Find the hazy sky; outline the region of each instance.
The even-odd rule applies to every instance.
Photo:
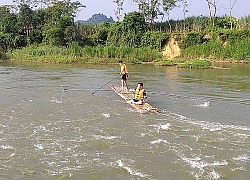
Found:
[[[101,13],[107,16],[112,16],[115,21],[116,19],[114,13],[116,9],[116,4],[112,1],[114,0],[78,0],[84,5],[86,5],[86,8],[83,8],[81,12],[77,15],[77,20],[86,20],[92,16],[92,15],[97,13]],[[190,4],[188,10],[187,16],[198,16],[202,15],[205,16],[209,16],[209,12],[207,4],[205,0],[188,0],[189,4]],[[250,0],[238,0],[235,5],[233,9],[232,15],[237,18],[244,17],[248,15],[250,15]],[[217,16],[221,16],[227,14],[229,14],[230,4],[229,6],[230,0],[216,0],[218,9]],[[132,12],[130,11],[137,10],[137,6],[131,1],[133,0],[125,0],[125,3],[123,7],[123,13]],[[183,19],[183,15],[182,10],[181,8],[174,8],[172,12],[171,10],[170,17],[172,19]],[[13,0],[0,0],[0,5],[9,4],[13,4]],[[236,0],[232,0],[232,2],[234,1]]]

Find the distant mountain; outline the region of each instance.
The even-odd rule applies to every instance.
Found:
[[[92,15],[93,16],[86,21],[82,20],[79,20],[75,23],[84,24],[99,24],[105,22],[112,22],[110,23],[114,22],[113,18],[110,16],[110,18],[106,18],[108,17],[104,15],[99,13],[100,14],[96,14]]]

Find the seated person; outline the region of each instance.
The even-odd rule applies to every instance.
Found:
[[[144,104],[145,100],[145,98],[147,98],[145,90],[143,87],[143,83],[138,83],[138,85],[136,89],[134,94],[134,98],[133,99],[128,101],[127,103],[132,103],[140,105]]]

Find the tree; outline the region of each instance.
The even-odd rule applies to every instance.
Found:
[[[122,39],[123,43],[127,45],[128,46],[140,47],[141,43],[141,39],[147,29],[147,25],[141,13],[135,12],[131,12],[125,16],[123,22],[122,21],[123,29],[123,35],[121,41]]]
[[[33,11],[28,5],[24,4],[22,4],[20,8],[20,11],[18,15],[18,23],[19,31],[21,34],[26,36],[27,43],[30,44],[29,38],[29,34],[30,32],[33,28],[32,20],[33,16]]]
[[[0,31],[0,53],[3,52],[7,52],[9,44],[10,44],[11,36],[11,34],[9,33],[4,33]]]
[[[218,26],[220,28],[227,29],[231,29],[231,27],[235,27],[237,22],[237,19],[234,18],[227,15],[226,15],[222,17],[217,17],[216,26]]]
[[[7,15],[10,14],[10,10],[5,6],[0,6],[0,22],[2,19],[3,18]]]
[[[121,13],[123,9],[123,6],[122,8],[124,1],[125,0],[114,0],[113,2],[117,4],[117,10],[116,8],[115,14],[117,18],[117,19],[119,22],[122,17]]]
[[[184,18],[184,32],[186,30],[186,26],[185,22],[186,18],[186,14],[188,13],[188,7],[189,5],[187,0],[180,0],[181,5]]]
[[[53,45],[63,45],[67,44],[67,40],[72,39],[68,37],[66,38],[65,32],[68,34],[68,30],[66,31],[64,30],[69,26],[75,26],[74,22],[74,18],[76,15],[79,8],[84,7],[81,3],[77,1],[71,3],[70,0],[64,0],[66,1],[61,1],[54,4],[45,9],[45,24],[43,28],[43,36],[45,37],[45,41]]]
[[[217,13],[217,9],[216,0],[205,0],[207,3],[209,11],[209,14],[212,26],[216,25],[215,24],[215,18]]]
[[[50,5],[54,5],[53,4],[58,2],[60,0],[13,0],[14,3],[18,5],[17,6],[23,5],[25,4],[32,8],[40,7],[40,9],[44,8]]]
[[[147,0],[132,0],[136,3],[137,3],[139,11],[141,12],[145,20],[147,19],[147,11],[149,4],[148,5]]]
[[[230,9],[229,13],[231,24],[231,30],[233,28],[233,24],[232,11],[235,5],[238,0],[230,0]]]
[[[151,26],[153,24],[155,19],[156,19],[159,14],[161,14],[160,10],[160,6],[161,6],[160,0],[133,0],[134,2],[138,4],[139,10],[140,11],[147,22],[150,22]]]
[[[175,7],[176,7],[177,0],[163,0],[162,9],[163,7],[163,13],[164,11],[167,15],[167,21],[169,26],[170,32],[170,33],[172,32],[172,28],[170,22],[170,11]]]
[[[102,24],[101,25],[97,33],[96,33],[92,36],[94,44],[97,45],[106,45],[108,37],[108,33],[111,25],[110,24],[109,22],[106,22]]]
[[[147,30],[147,25],[144,18],[142,14],[138,12],[133,12],[126,14],[122,22],[112,23],[108,35],[107,42],[108,40],[108,45],[119,46],[139,47],[141,46],[141,41],[142,37]]]
[[[0,20],[0,31],[4,32],[5,33],[16,33],[18,32],[17,25],[17,15],[16,15],[13,13],[11,13],[8,11],[4,13],[1,12],[2,8],[0,8],[1,17]]]

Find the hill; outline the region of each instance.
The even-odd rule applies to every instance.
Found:
[[[113,19],[110,15],[109,19],[108,17],[104,15],[99,13],[100,14],[96,14],[92,15],[93,16],[86,21],[82,20],[78,20],[76,23],[83,24],[99,24],[105,22],[111,22],[111,23],[115,21]]]

